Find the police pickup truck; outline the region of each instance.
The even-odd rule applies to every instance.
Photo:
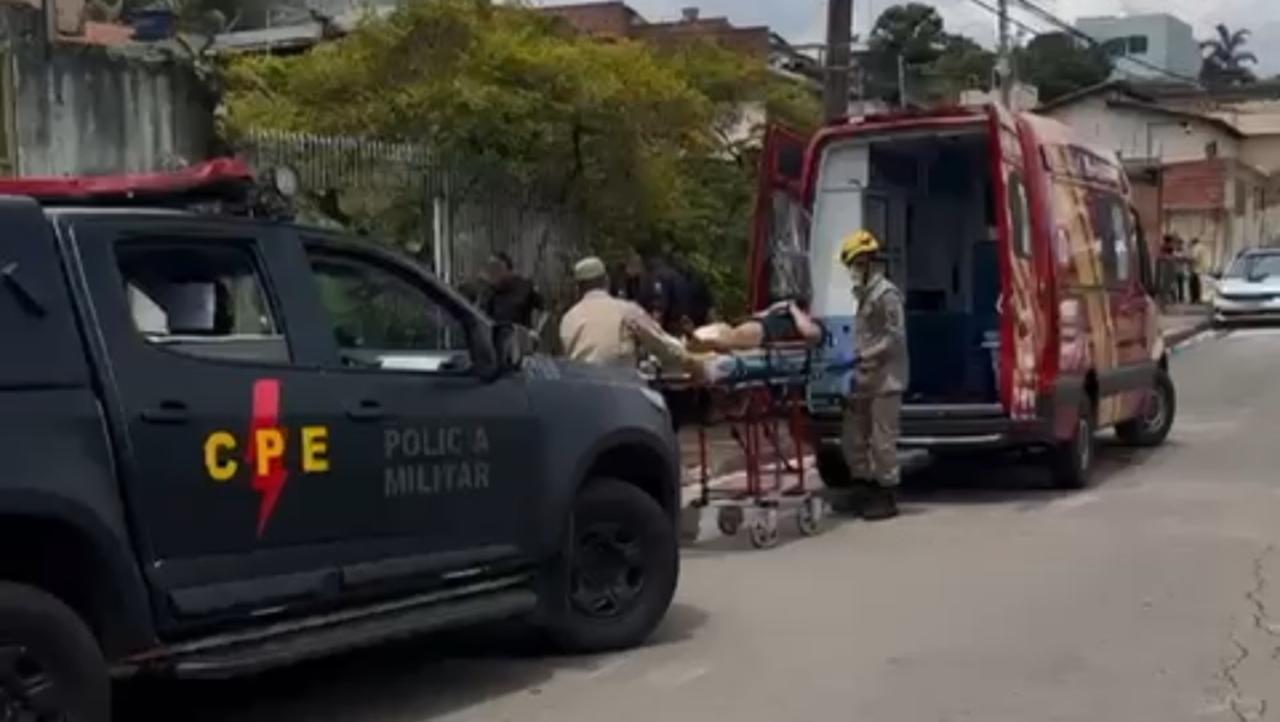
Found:
[[[435,630],[517,617],[533,621],[562,651],[587,652],[628,647],[645,641],[667,611],[677,582],[678,450],[661,397],[610,372],[527,355],[520,333],[483,317],[455,293],[405,258],[341,235],[284,222],[199,208],[251,183],[247,168],[234,161],[216,161],[167,175],[0,181],[0,598],[0,720],[108,720],[111,677],[150,673],[202,679],[240,675]]]

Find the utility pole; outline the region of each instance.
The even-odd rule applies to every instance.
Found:
[[[824,97],[825,116],[828,122],[844,119],[848,114],[849,102],[850,78],[852,66],[852,36],[853,0],[828,0],[828,18]]]
[[[1012,89],[1011,85],[1012,65],[1010,54],[1010,41],[1009,0],[998,0],[998,57],[996,66],[999,85],[1001,102],[1006,108],[1010,108]]]
[[[907,91],[906,70],[906,65],[905,56],[900,52],[897,57],[897,71],[899,106],[905,109],[909,104]]]

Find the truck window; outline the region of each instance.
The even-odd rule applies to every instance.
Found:
[[[137,330],[148,343],[182,354],[216,360],[289,364],[289,348],[267,294],[263,276],[250,247],[219,240],[158,240],[123,241],[116,249],[130,314]]]
[[[324,309],[331,319],[334,337],[345,364],[352,367],[425,372],[460,372],[470,368],[469,342],[466,325],[453,311],[412,281],[385,267],[355,255],[310,251],[312,270]]]

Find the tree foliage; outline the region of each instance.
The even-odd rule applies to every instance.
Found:
[[[573,33],[555,20],[520,7],[495,5],[485,0],[422,0],[404,4],[385,18],[368,17],[351,35],[296,57],[260,56],[235,60],[227,70],[227,128],[230,134],[255,129],[373,137],[424,144],[445,160],[497,165],[527,186],[542,189],[581,214],[604,253],[626,247],[675,250],[703,267],[712,267],[729,253],[744,254],[754,169],[734,133],[750,120],[744,110],[770,110],[789,123],[809,126],[818,120],[818,105],[813,95],[772,76],[763,63],[708,44],[690,44],[665,53],[628,41],[603,43]]]
[[[1201,76],[1202,81],[1210,85],[1222,85],[1248,83],[1256,79],[1254,73],[1246,65],[1251,64],[1256,65],[1258,60],[1255,54],[1249,51],[1243,50],[1251,33],[1248,29],[1230,30],[1225,24],[1218,24],[1215,29],[1215,37],[1201,42],[1200,46],[1204,56],[1202,61]]]
[[[1105,50],[1098,46],[1083,45],[1070,35],[1062,32],[1039,34],[1024,47],[1016,51],[1014,57],[1015,66],[1021,78],[1028,83],[1037,87],[1041,101],[1048,102],[1068,94],[1106,81],[1111,75],[1113,68],[1112,62]]]
[[[933,6],[914,2],[887,8],[877,19],[869,38],[870,51],[866,61],[866,75],[867,95],[900,104],[905,100],[917,103],[952,101],[965,89],[990,87],[996,56],[966,36],[946,32],[944,20]],[[908,98],[901,98],[899,84],[900,60]]]

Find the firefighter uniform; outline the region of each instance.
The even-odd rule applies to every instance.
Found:
[[[599,258],[588,258],[577,264],[574,270],[575,279],[585,290],[582,299],[565,314],[560,327],[560,337],[565,354],[571,359],[599,365],[635,369],[643,351],[656,356],[664,366],[680,367],[687,358],[683,345],[663,331],[654,319],[637,304],[611,296],[607,290],[607,269]]]
[[[855,335],[857,363],[843,422],[843,449],[853,478],[863,483],[871,483],[888,492],[880,505],[896,513],[891,491],[899,484],[899,468],[897,455],[901,402],[908,380],[908,361],[902,293],[891,283],[884,271],[879,242],[869,232],[861,231],[845,241],[841,254],[841,262],[849,268],[855,280],[854,294],[857,304]]]

